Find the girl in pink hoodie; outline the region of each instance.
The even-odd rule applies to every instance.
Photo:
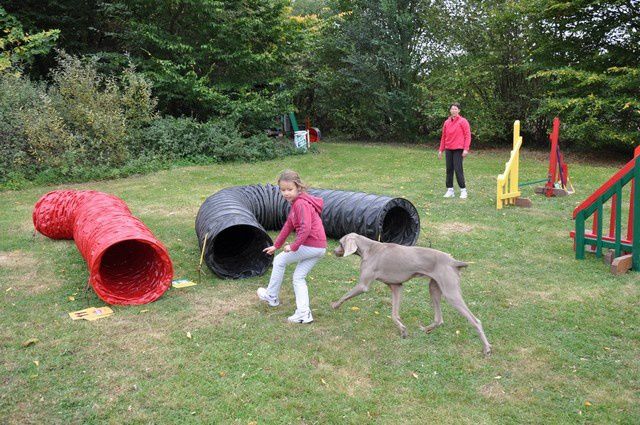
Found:
[[[293,284],[297,307],[295,313],[287,319],[294,323],[311,323],[313,319],[309,305],[309,300],[306,276],[325,253],[327,246],[325,232],[321,218],[323,199],[309,195],[306,191],[307,186],[303,184],[298,173],[288,170],[281,173],[278,182],[282,195],[291,205],[291,209],[284,225],[273,246],[264,249],[265,254],[272,255],[284,245],[283,251],[274,258],[272,273],[269,284],[267,288],[259,288],[257,292],[259,299],[274,307],[279,305],[279,293],[286,266],[291,263],[298,263],[293,275]],[[284,243],[293,229],[296,233],[296,238],[292,244]]]

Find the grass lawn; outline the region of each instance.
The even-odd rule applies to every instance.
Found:
[[[591,255],[584,261],[575,260],[569,235],[572,209],[621,166],[568,161],[576,195],[550,200],[533,194],[533,187],[522,189],[534,202],[533,209],[495,209],[495,181],[509,155],[507,151],[475,151],[465,162],[470,198],[443,199],[444,163],[426,148],[331,143],[321,145],[321,153],[259,163],[187,167],[123,179],[0,193],[0,423],[429,423],[640,423],[640,273],[614,277],[602,263]],[[481,356],[481,343],[472,327],[446,303],[442,306],[445,324],[427,336],[418,327],[432,320],[427,281],[419,278],[405,285],[401,314],[410,336],[403,340],[390,318],[390,290],[382,283],[373,283],[371,290],[332,312],[330,304],[353,286],[359,272],[359,257],[325,257],[309,275],[314,324],[292,326],[285,321],[295,308],[289,267],[279,308],[270,308],[256,301],[255,289],[266,284],[269,275],[247,280],[221,280],[207,271],[201,286],[170,290],[155,303],[134,307],[114,307],[115,315],[95,322],[71,321],[66,313],[103,304],[92,291],[84,291],[88,270],[73,241],[54,241],[32,233],[31,208],[43,193],[58,188],[94,189],[119,195],[169,249],[177,278],[195,279],[199,253],[193,223],[204,198],[226,186],[273,182],[283,168],[294,168],[313,186],[408,197],[420,211],[422,226],[419,245],[437,248],[473,264],[462,274],[463,295],[472,312],[481,320],[494,352],[491,358]],[[522,152],[521,181],[545,178],[547,165],[544,153]],[[24,348],[23,343],[35,337],[39,342]]]

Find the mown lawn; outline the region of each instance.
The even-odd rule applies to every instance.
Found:
[[[507,159],[508,151],[476,151],[465,162],[470,199],[442,199],[444,171],[433,150],[417,147],[335,144],[322,144],[320,153],[261,163],[181,168],[123,179],[0,193],[0,380],[0,423],[500,423],[640,423],[640,273],[614,277],[594,256],[576,262],[569,237],[572,209],[621,166],[568,162],[577,195],[551,200],[534,195],[532,186],[523,190],[534,202],[533,209],[495,209],[495,179]],[[445,325],[428,335],[418,329],[433,318],[425,279],[406,284],[401,313],[410,335],[403,341],[390,318],[390,292],[383,283],[373,283],[372,290],[332,312],[329,304],[351,288],[358,275],[359,258],[326,256],[310,274],[310,295],[316,321],[310,325],[289,325],[285,319],[295,308],[288,270],[280,307],[272,309],[256,301],[255,290],[266,283],[268,276],[239,281],[221,280],[207,272],[200,286],[170,290],[156,303],[135,307],[114,307],[115,315],[96,322],[70,321],[67,312],[103,304],[92,291],[83,291],[87,278],[86,266],[72,241],[54,241],[33,233],[31,207],[43,193],[56,188],[94,189],[112,193],[126,200],[129,206],[170,249],[177,277],[195,279],[199,252],[193,222],[205,197],[226,186],[272,182],[282,168],[296,169],[313,186],[405,196],[418,207],[423,224],[419,244],[450,252],[458,259],[474,263],[463,273],[463,294],[472,311],[482,321],[494,355],[484,359],[476,332],[448,304],[443,306]],[[524,152],[521,158],[521,180],[544,178],[547,165],[544,154]],[[24,348],[23,343],[35,337],[39,342]]]

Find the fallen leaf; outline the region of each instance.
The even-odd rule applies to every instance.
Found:
[[[144,309],[139,312],[141,313],[145,313],[149,311],[148,309]]]
[[[14,288],[10,287],[6,289],[5,292],[8,292],[12,290]]]
[[[494,377],[494,379],[498,379],[498,380],[502,378],[502,376],[500,375],[498,375]]]
[[[587,407],[591,406],[593,404],[588,401],[585,401],[584,405]]]
[[[381,314],[377,311],[374,311],[375,316],[376,315],[377,315]]]
[[[39,342],[39,339],[35,338],[32,338],[22,343],[22,347],[28,347],[35,344]]]
[[[40,364],[38,360],[34,360],[33,363],[37,366],[35,367],[39,367],[39,363]]]
[[[461,331],[457,330],[455,331],[456,335],[459,335],[461,333],[459,332]]]
[[[604,349],[604,350],[609,351],[612,349],[610,348],[605,346]]]
[[[321,378],[322,385],[323,384],[326,386],[328,386],[327,382],[323,379]]]
[[[359,311],[360,309],[360,308],[355,306],[350,308],[352,309],[350,310],[355,311]]]
[[[191,333],[189,332],[186,333],[187,338],[191,339],[192,337]]]
[[[219,374],[220,377],[225,377],[226,375],[226,373],[224,371],[220,371]]]
[[[412,376],[416,379],[418,379],[418,375],[414,372],[412,372]]]
[[[246,425],[256,425],[259,423],[256,421],[251,421]]]
[[[70,301],[75,301],[75,297],[73,296],[69,296],[68,299]]]

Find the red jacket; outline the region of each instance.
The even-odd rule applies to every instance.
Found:
[[[321,218],[323,203],[323,199],[302,192],[293,202],[288,216],[285,223],[274,244],[275,248],[280,248],[284,243],[293,229],[296,233],[296,239],[290,246],[292,251],[297,251],[301,245],[313,247],[323,248],[327,247],[325,231]]]
[[[471,135],[469,122],[462,116],[458,115],[455,119],[451,117],[445,120],[443,126],[440,144],[439,151],[460,149],[469,150],[471,141]]]

